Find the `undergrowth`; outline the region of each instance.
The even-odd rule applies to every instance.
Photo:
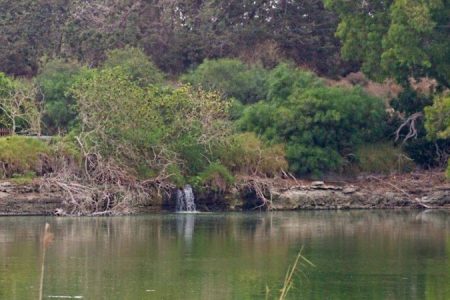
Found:
[[[374,144],[367,144],[359,147],[356,152],[357,165],[360,172],[367,173],[387,174],[395,172],[402,173],[412,171],[415,166],[414,162],[409,157],[405,155],[401,148],[395,147],[388,143],[378,143]]]
[[[34,138],[18,136],[14,136],[10,137],[6,137],[0,138],[0,177],[20,177],[20,175],[32,174],[33,173],[38,175],[42,173],[45,162],[52,152],[50,146],[44,142]]]

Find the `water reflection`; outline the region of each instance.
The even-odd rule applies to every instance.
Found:
[[[316,212],[253,214],[184,214],[107,218],[0,218],[0,299],[35,299],[38,291],[40,246],[39,237],[45,223],[49,221],[55,234],[54,244],[48,249],[44,295],[83,295],[85,299],[260,299],[264,294],[266,283],[275,291],[281,284],[286,270],[301,246],[305,247],[304,254],[316,264],[316,268],[306,270],[308,280],[297,279],[290,298],[328,299],[450,299],[450,213],[446,212],[362,211],[345,211],[341,212]]]
[[[185,241],[187,247],[191,248],[194,234],[195,220],[195,214],[189,213],[187,214],[177,214],[176,219],[177,229],[178,235],[184,237],[184,243]]]

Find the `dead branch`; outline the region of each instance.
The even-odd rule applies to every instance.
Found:
[[[408,193],[404,190],[397,186],[387,181],[381,179],[374,176],[369,176],[368,178],[377,180],[378,181],[384,184],[391,186],[391,187],[405,195],[408,199],[408,200],[416,202],[419,206],[429,209],[433,208],[421,202],[417,199],[414,198]]]
[[[273,209],[272,208],[272,194],[268,184],[266,183],[262,180],[258,180],[254,178],[251,179],[243,182],[243,187],[245,187],[255,192],[256,197],[260,202],[261,200],[261,204],[253,208],[255,210],[262,208],[269,210]],[[266,197],[267,192],[269,194],[269,198]]]
[[[401,143],[404,143],[410,139],[415,138],[417,138],[418,132],[417,134],[416,124],[417,120],[423,117],[423,113],[421,112],[417,112],[408,117],[400,126],[396,131],[396,137],[395,141],[397,141],[400,139],[400,135],[402,131],[404,128],[408,128],[408,132],[406,136],[403,138],[403,142]]]

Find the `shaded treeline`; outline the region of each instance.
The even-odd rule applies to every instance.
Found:
[[[30,0],[8,1],[2,0],[0,4],[0,71],[15,75],[32,76],[36,74],[43,59],[60,57],[75,59],[87,64],[95,66],[105,59],[105,51],[128,45],[142,48],[163,71],[173,74],[179,73],[200,63],[206,58],[239,57],[248,62],[256,62],[271,66],[285,58],[290,59],[322,74],[331,75],[339,74],[347,70],[339,56],[339,41],[333,36],[339,20],[334,12],[325,10],[322,0],[292,1],[256,0],[258,1],[214,0],[199,1],[195,0],[168,0],[80,1],[55,0],[37,1]]]

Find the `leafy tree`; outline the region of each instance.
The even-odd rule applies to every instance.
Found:
[[[397,128],[390,130],[389,135],[396,131],[396,136],[397,142],[401,142],[403,148],[408,156],[417,164],[425,168],[430,168],[442,165],[446,160],[443,154],[447,153],[450,146],[450,141],[442,140],[432,140],[428,139],[423,118],[424,114],[423,111],[426,106],[432,105],[433,101],[432,95],[427,95],[421,94],[409,88],[405,88],[397,97],[391,101],[391,106],[399,112],[401,116],[407,117],[397,120],[393,120]]]
[[[445,140],[449,141],[450,137],[450,94],[437,96],[434,100],[433,105],[425,108],[426,118],[425,126],[427,130],[428,137],[433,140]],[[447,175],[450,179],[450,164],[447,169]]]
[[[336,33],[343,43],[341,51],[345,58],[362,62],[362,70],[373,79],[381,80],[390,77],[394,78],[404,87],[404,91],[392,102],[392,106],[401,113],[402,123],[397,134],[397,138],[402,138],[405,150],[420,165],[429,167],[440,163],[440,155],[435,155],[448,147],[448,143],[441,141],[432,142],[427,140],[423,120],[423,107],[432,103],[432,96],[420,95],[410,87],[412,78],[430,77],[436,79],[441,88],[449,87],[450,69],[449,39],[450,31],[448,24],[450,20],[450,2],[438,0],[423,1],[395,0],[384,1],[378,0],[372,0],[361,2],[351,2],[343,0],[325,0],[326,6],[339,14],[340,22]]]
[[[450,138],[450,95],[442,95],[435,98],[433,105],[425,108],[426,116],[426,121],[425,126],[427,130],[429,137],[433,139],[445,139]]]
[[[379,80],[392,76],[405,86],[409,84],[409,77],[417,78],[427,76],[434,78],[444,86],[449,87],[450,69],[450,42],[448,38],[450,31],[448,24],[450,20],[450,5],[449,1],[433,0],[426,1],[410,0],[370,0],[359,2],[355,2],[343,0],[324,0],[326,6],[339,14],[340,22],[336,34],[342,41],[342,54],[345,58],[362,61],[362,70],[371,77]]]
[[[193,71],[183,76],[182,80],[195,86],[212,91],[218,91],[226,98],[232,97],[237,99],[243,104],[253,103],[265,98],[267,93],[266,83],[266,79],[268,72],[264,68],[254,66],[250,67],[238,60],[234,59],[220,59],[218,60],[206,60]]]
[[[300,69],[288,64],[283,63],[279,65],[271,71],[268,77],[268,94],[267,96],[270,101],[278,102],[280,103],[284,101],[292,94],[295,89],[305,90],[306,89],[323,86],[324,82],[311,72]]]
[[[94,66],[100,65],[105,58],[108,51],[128,45],[141,48],[149,55],[158,67],[166,72],[177,74],[201,63],[205,58],[240,57],[249,62],[258,62],[271,67],[284,57],[311,68],[322,74],[339,74],[339,67],[344,66],[339,56],[339,41],[333,36],[338,21],[335,13],[324,9],[322,0],[290,1],[258,1],[178,0],[137,1],[133,0],[116,1],[48,0],[44,1],[18,0],[16,1],[0,1],[0,69],[8,74],[32,76],[38,72],[40,57],[59,58],[69,58]]]
[[[36,79],[42,95],[42,100],[44,103],[44,108],[43,121],[49,133],[62,132],[67,132],[74,124],[77,116],[75,106],[75,102],[72,96],[68,93],[70,88],[74,83],[76,78],[80,71],[80,66],[75,62],[67,62],[60,59],[55,59],[47,62],[42,68]]]
[[[229,133],[227,117],[228,103],[221,100],[217,94],[183,87],[176,88],[149,86],[143,88],[129,78],[129,74],[120,67],[86,71],[73,88],[72,92],[77,101],[82,132],[82,141],[86,144],[86,148],[97,153],[134,172],[140,170],[141,175],[145,168],[148,174],[155,173],[165,177],[171,165],[177,165],[185,172],[202,170],[214,156],[213,149],[217,147]]]
[[[41,111],[37,99],[37,88],[33,82],[23,81],[18,80],[14,81],[5,78],[3,74],[0,74],[0,121],[11,130],[13,134],[17,133],[19,131],[31,133],[40,135],[41,131]]]
[[[143,51],[137,48],[127,47],[121,49],[117,49],[107,52],[107,59],[102,65],[107,68],[111,68],[119,66],[128,74],[130,79],[136,82],[141,86],[145,86],[151,84],[160,84],[164,81],[164,76],[160,70],[153,64]]]
[[[9,95],[12,90],[14,89],[14,83],[13,79],[12,79],[4,74],[5,73],[0,72],[0,96],[4,97],[5,96]]]

